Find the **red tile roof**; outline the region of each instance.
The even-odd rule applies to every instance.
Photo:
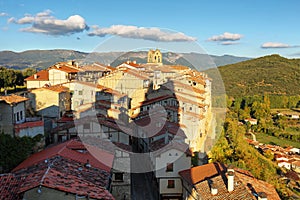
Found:
[[[34,154],[24,161],[14,169],[11,171],[17,171],[23,168],[26,168],[34,164],[56,156],[61,156],[75,161],[81,163],[86,163],[88,159],[90,163],[93,167],[108,171],[110,171],[113,163],[114,155],[105,151],[89,145],[85,144],[81,150],[86,151],[86,153],[81,153],[75,149],[71,148],[75,145],[79,145],[83,143],[74,139],[46,149],[40,152]]]
[[[49,74],[47,70],[42,70],[33,75],[25,79],[25,81],[48,81],[49,79]],[[36,75],[36,79],[35,77]]]
[[[49,68],[48,70],[52,70],[51,69],[62,71],[68,73],[77,73],[81,71],[79,68],[72,67],[67,64],[63,63],[59,63]]]
[[[8,173],[10,174],[0,174],[0,199],[5,200],[17,200],[22,199],[18,196],[18,192],[19,186],[21,182],[14,174]]]
[[[179,172],[179,174],[184,180],[193,185],[205,180],[205,179],[213,177],[225,172],[226,170],[226,169],[225,165],[218,163],[210,163],[205,165],[189,168],[191,169],[184,170]]]
[[[9,104],[18,103],[23,102],[28,100],[28,98],[20,96],[13,94],[12,95],[2,96],[0,96],[0,102],[1,100],[4,101]]]
[[[66,192],[83,196],[89,196],[90,198],[101,199],[114,199],[111,194],[106,189],[107,185],[108,186],[110,174],[108,172],[91,167],[87,167],[78,162],[59,156],[57,156],[47,160],[48,162],[42,161],[27,168],[24,168],[20,170],[15,172],[16,176],[24,178],[19,186],[18,193],[22,193],[32,189],[40,186],[54,189],[59,191]]]
[[[61,85],[52,85],[54,86],[44,87],[43,88],[43,89],[47,89],[55,92],[62,93],[60,92],[65,92],[69,91],[69,88]]]
[[[238,178],[246,187],[249,193],[252,193],[254,190],[256,194],[263,192],[267,194],[268,199],[275,200],[280,200],[280,198],[275,189],[274,186],[264,181],[259,180],[255,178],[247,171],[239,169],[235,169],[235,173]]]
[[[190,169],[184,170],[179,173],[183,180],[194,186],[202,199],[211,199],[215,200],[232,199],[250,199],[256,200],[255,194],[256,195],[261,192],[267,193],[268,199],[276,200],[280,200],[280,199],[274,187],[268,183],[257,179],[253,177],[251,173],[245,170],[235,168],[235,186],[233,192],[227,192],[227,185],[226,176],[227,168],[225,165],[218,163],[211,163],[205,165],[194,167]],[[210,184],[209,182],[213,183],[218,189],[218,195],[212,195],[210,189]]]
[[[256,200],[256,197],[247,191],[245,185],[240,182],[236,176],[234,179],[235,183],[233,192],[228,192],[227,187],[227,183],[223,180],[227,178],[220,175],[207,180],[203,181],[197,184],[196,185],[196,189],[199,195],[200,199],[211,200]],[[211,181],[218,190],[218,192],[216,195],[212,195],[211,193],[210,184]]]
[[[112,69],[108,66],[103,65],[105,64],[95,63],[91,65],[86,65],[81,67],[80,69],[84,71],[99,71],[97,72],[106,71],[112,71]]]

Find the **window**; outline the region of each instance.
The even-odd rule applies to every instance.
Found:
[[[83,95],[83,91],[81,89],[79,92],[78,90],[78,95]]]
[[[17,112],[17,121],[21,120],[19,118],[19,112]]]
[[[90,129],[90,123],[86,123],[84,124],[83,125],[83,129]]]
[[[167,188],[175,188],[175,181],[173,180],[168,180],[168,183]]]
[[[118,172],[114,174],[114,181],[123,181],[123,173]]]
[[[173,163],[167,163],[166,171],[169,172],[173,172]]]
[[[20,111],[20,119],[23,120],[23,111]]]

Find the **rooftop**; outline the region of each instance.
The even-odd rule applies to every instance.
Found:
[[[42,70],[33,75],[25,79],[27,81],[49,81],[49,74],[47,70]]]
[[[28,100],[28,98],[13,94],[12,95],[2,96],[0,96],[0,101],[4,101],[9,104],[18,103],[23,102]]]
[[[202,199],[216,200],[233,199],[243,199],[256,200],[257,195],[262,192],[266,193],[269,199],[276,200],[280,200],[279,196],[276,191],[274,187],[270,184],[266,182],[257,179],[253,177],[251,173],[245,170],[234,168],[235,174],[234,181],[235,183],[233,192],[228,192],[227,187],[227,178],[226,176],[227,168],[225,165],[218,163],[212,163],[204,165],[195,167],[179,172],[179,174],[182,178],[184,180],[190,184],[195,188]],[[213,183],[218,189],[217,195],[211,195],[210,185]]]
[[[40,152],[34,154],[24,161],[13,170],[13,172],[17,171],[21,169],[26,168],[32,165],[48,159],[52,158],[56,156],[61,156],[68,159],[84,164],[89,160],[89,162],[93,167],[104,170],[109,172],[111,169],[113,163],[114,155],[103,150],[97,148],[93,146],[85,144],[80,141],[73,139],[57,145],[46,149]]]
[[[15,175],[20,182],[18,186],[18,193],[22,193],[40,186],[50,188],[64,192],[75,194],[82,196],[89,196],[90,198],[101,199],[114,199],[110,193],[106,190],[109,180],[110,175],[108,172],[91,167],[86,167],[80,163],[60,156],[56,156],[46,161],[42,161],[36,164],[30,166],[26,168],[21,169],[15,172]]]

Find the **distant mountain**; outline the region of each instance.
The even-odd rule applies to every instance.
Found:
[[[265,92],[271,94],[294,95],[300,95],[300,59],[289,59],[282,57],[278,55],[270,55],[262,57],[241,62],[224,66],[218,67],[218,69],[222,77],[224,84],[226,92],[228,96],[239,97],[247,95],[261,95]],[[216,78],[216,70],[210,69],[206,71],[212,79]],[[213,89],[215,92],[219,92],[218,90],[222,86],[213,83]]]
[[[20,52],[20,53],[9,51],[0,51],[0,66],[4,66],[10,68],[19,69],[23,69],[29,67],[39,69],[43,69],[48,67],[58,62],[66,61],[71,60],[76,60],[81,64],[85,64],[93,62],[99,62],[105,64],[111,64],[112,66],[116,66],[121,63],[128,60],[135,60],[139,63],[147,63],[147,52],[143,51],[137,52],[128,52],[130,53],[119,52],[97,53],[98,52],[88,53],[71,50],[30,50],[28,51]],[[177,54],[168,52],[170,53],[163,53],[163,62],[166,64],[179,64],[194,67],[201,70],[223,65],[235,63],[246,60],[251,58],[228,56],[230,55],[218,56],[210,56],[202,54],[194,53],[183,53]]]

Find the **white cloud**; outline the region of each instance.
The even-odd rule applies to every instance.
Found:
[[[96,36],[103,37],[107,35],[115,35],[127,38],[143,39],[147,40],[156,41],[170,42],[175,41],[196,41],[196,38],[189,36],[179,32],[180,33],[167,32],[162,30],[158,28],[149,28],[133,26],[121,25],[113,25],[113,26],[106,28],[101,28],[97,26],[92,26],[92,31],[87,34],[90,36]]]
[[[287,44],[276,42],[267,42],[261,45],[262,48],[290,48],[295,47],[297,46],[292,46]]]
[[[244,36],[242,35],[237,33],[233,33],[225,32],[224,33],[220,35],[216,35],[209,38],[208,41],[235,41],[239,40]]]
[[[220,44],[225,45],[234,45],[239,44],[239,42],[229,41],[223,41],[225,42],[221,42]]]
[[[8,16],[8,13],[2,12],[0,13],[0,17],[3,17]]]
[[[77,32],[81,32],[88,29],[88,27],[85,22],[85,19],[78,15],[73,15],[68,18],[65,20],[57,19],[53,16],[50,14],[53,13],[49,10],[45,10],[45,11],[38,13],[34,16],[26,14],[23,18],[18,19],[12,18],[8,19],[8,23],[23,24],[31,24],[31,26],[25,28],[19,29],[24,32],[41,33],[51,35],[68,35],[73,34]]]

